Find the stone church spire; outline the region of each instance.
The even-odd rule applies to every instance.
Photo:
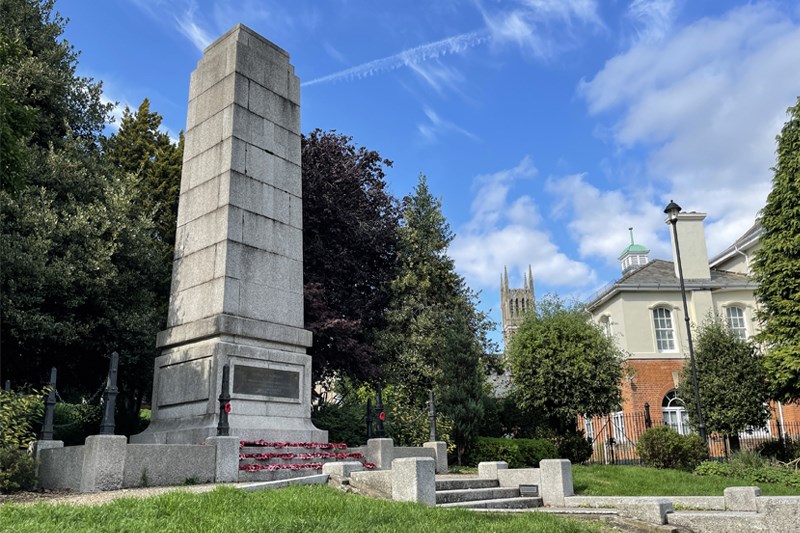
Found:
[[[534,309],[535,303],[535,299],[534,282],[531,267],[530,264],[527,272],[523,272],[523,288],[510,288],[509,283],[507,267],[504,267],[504,271],[501,277],[501,306],[502,324],[504,344],[506,349],[508,348],[511,338],[523,321],[526,314]]]

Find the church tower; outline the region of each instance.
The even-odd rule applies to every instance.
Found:
[[[504,272],[501,278],[501,308],[503,335],[505,349],[507,350],[511,339],[514,334],[523,321],[527,313],[531,312],[534,308],[535,303],[534,284],[530,264],[527,273],[523,273],[524,282],[522,288],[509,288],[507,268],[504,268]]]

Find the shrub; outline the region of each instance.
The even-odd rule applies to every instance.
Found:
[[[356,446],[364,444],[366,440],[365,406],[358,401],[346,400],[339,403],[332,403],[324,404],[312,413],[312,422],[320,429],[329,431],[329,441],[346,443],[351,446]]]
[[[63,440],[66,446],[84,444],[86,436],[97,434],[102,416],[102,409],[99,405],[84,403],[68,403],[60,402],[55,405],[54,416],[54,440]]]
[[[649,428],[639,439],[636,448],[644,465],[657,468],[671,468],[691,471],[708,456],[706,446],[702,439],[696,435],[681,435],[666,425]]]
[[[480,462],[489,461],[506,461],[510,468],[538,467],[541,459],[559,458],[559,454],[556,446],[544,439],[514,439],[479,437],[473,449],[469,454],[467,464],[474,466]]]
[[[789,462],[800,457],[800,439],[794,440],[788,437],[786,438],[767,441],[763,443],[757,448],[757,452],[762,456],[784,462]]]
[[[36,468],[34,458],[29,454],[26,451],[6,446],[0,446],[0,493],[8,493],[23,490],[29,490],[34,488],[36,484]]]
[[[753,484],[760,483],[777,483],[800,489],[800,472],[777,466],[750,466],[750,460],[738,460],[734,458],[730,462],[724,463],[713,461],[706,461],[697,466],[694,473],[701,476],[713,476],[737,478]]]
[[[558,457],[568,459],[574,464],[580,464],[586,461],[592,456],[593,450],[592,446],[585,437],[583,430],[577,430],[560,436],[553,439],[558,451]]]
[[[16,449],[27,448],[36,438],[36,428],[41,422],[44,406],[42,391],[33,391],[28,393],[0,390],[0,446]]]

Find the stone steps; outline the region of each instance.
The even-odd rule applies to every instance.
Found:
[[[541,498],[527,497],[521,497],[518,487],[500,487],[497,479],[472,478],[457,478],[443,477],[436,480],[436,505],[443,507],[456,507],[473,509],[514,510],[530,509],[543,506]]]
[[[481,509],[494,509],[519,510],[537,508],[542,506],[542,499],[533,497],[507,497],[496,499],[461,501],[446,503],[438,503],[438,493],[437,495],[437,506],[448,508],[466,508],[478,510]]]
[[[436,492],[436,503],[441,504],[461,502],[479,501],[512,498],[517,498],[521,496],[518,488],[510,487],[507,488],[495,487],[493,488],[462,489],[439,491]]]
[[[439,491],[449,490],[468,489],[489,488],[498,486],[498,481],[495,479],[469,478],[465,478],[461,479],[436,479],[436,490]]]

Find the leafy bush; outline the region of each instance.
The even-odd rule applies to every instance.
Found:
[[[671,468],[691,471],[708,456],[706,445],[698,435],[681,435],[666,425],[651,427],[639,439],[636,448],[644,465],[657,468]]]
[[[6,446],[0,446],[0,493],[8,493],[23,490],[29,490],[34,488],[36,484],[36,468],[34,458],[26,451]]]
[[[778,483],[800,489],[800,472],[777,466],[748,466],[748,461],[738,461],[734,459],[726,463],[714,461],[706,461],[697,466],[694,473],[701,476],[713,476],[737,478],[753,484],[762,483]]]
[[[557,436],[553,440],[558,452],[558,457],[568,459],[574,464],[580,464],[586,461],[592,456],[593,450],[592,446],[586,438],[582,429]]]
[[[757,448],[757,452],[762,456],[784,462],[789,462],[800,457],[800,439],[794,440],[788,438],[766,441]]]
[[[103,409],[98,405],[82,403],[66,403],[60,402],[55,405],[54,418],[54,440],[63,440],[66,446],[84,444],[86,436],[98,434]]]
[[[0,390],[0,446],[15,449],[27,448],[36,438],[36,428],[41,422],[44,408],[43,391],[32,391],[28,393]]]
[[[347,400],[337,403],[324,404],[312,414],[312,421],[318,428],[329,431],[329,442],[345,442],[350,446],[357,446],[366,443],[366,425],[365,416],[366,406],[357,400]]]
[[[467,464],[474,466],[481,462],[488,461],[506,461],[510,468],[538,467],[541,459],[559,458],[558,449],[549,441],[542,439],[514,439],[479,437],[473,449],[468,455]]]

